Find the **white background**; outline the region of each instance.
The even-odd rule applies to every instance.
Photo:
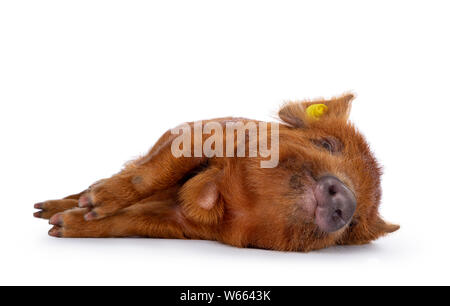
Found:
[[[56,284],[240,285],[363,284],[450,284],[449,204],[449,96],[450,46],[448,36],[450,25],[448,1],[214,1],[15,1],[0,1],[0,183],[1,189],[0,284]],[[57,239],[47,236],[48,223],[32,217],[34,203],[80,191],[93,181],[113,174],[128,160],[147,151],[163,132],[184,121],[232,115],[271,121],[279,105],[285,100],[337,95],[350,90],[357,94],[351,118],[368,138],[376,155],[384,166],[382,216],[403,227],[399,231],[368,246],[332,248],[307,254],[233,248],[215,242],[150,239]]]

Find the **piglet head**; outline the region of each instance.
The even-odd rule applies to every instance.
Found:
[[[273,224],[274,232],[282,233],[289,248],[298,248],[304,250],[315,249],[338,244],[364,244],[397,230],[399,226],[385,222],[380,216],[378,211],[381,197],[381,189],[380,185],[381,169],[362,134],[348,121],[353,95],[348,94],[328,100],[323,99],[319,100],[287,103],[279,110],[279,117],[286,125],[280,129],[280,163],[277,169],[267,170],[264,176],[266,181],[258,192],[267,203],[267,211],[282,217],[275,218]],[[275,230],[279,221],[279,229]]]

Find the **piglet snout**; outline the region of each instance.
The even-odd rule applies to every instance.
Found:
[[[356,209],[356,199],[352,191],[342,182],[334,176],[324,176],[318,180],[314,193],[317,201],[317,206],[315,216],[316,223],[321,230],[329,233],[334,232],[344,227],[351,221]]]

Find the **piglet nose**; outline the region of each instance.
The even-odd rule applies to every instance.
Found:
[[[329,233],[334,232],[344,227],[351,221],[356,209],[356,199],[352,191],[347,186],[334,176],[324,176],[318,180],[318,182],[314,192],[317,202],[315,218],[316,223],[321,230]]]

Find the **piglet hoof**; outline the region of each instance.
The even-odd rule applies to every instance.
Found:
[[[62,228],[59,226],[55,226],[49,230],[48,234],[53,237],[62,238],[63,236]]]
[[[77,206],[77,201],[73,199],[64,199],[60,200],[52,200],[38,203],[34,204],[34,208],[38,210],[38,211],[33,213],[33,216],[37,218],[48,219],[49,219],[54,215],[61,212],[71,209]]]
[[[93,186],[90,191],[84,194],[79,198],[78,203],[78,207],[88,209],[88,211],[83,218],[87,221],[98,220],[112,215],[126,206],[127,200],[121,199],[116,193],[116,191],[106,184],[98,184],[100,185]]]
[[[95,232],[98,228],[96,222],[98,221],[87,222],[83,216],[88,213],[88,210],[84,208],[74,208],[54,215],[50,218],[49,223],[53,226],[48,233],[51,237],[66,238],[75,238],[88,237],[95,236]]]

